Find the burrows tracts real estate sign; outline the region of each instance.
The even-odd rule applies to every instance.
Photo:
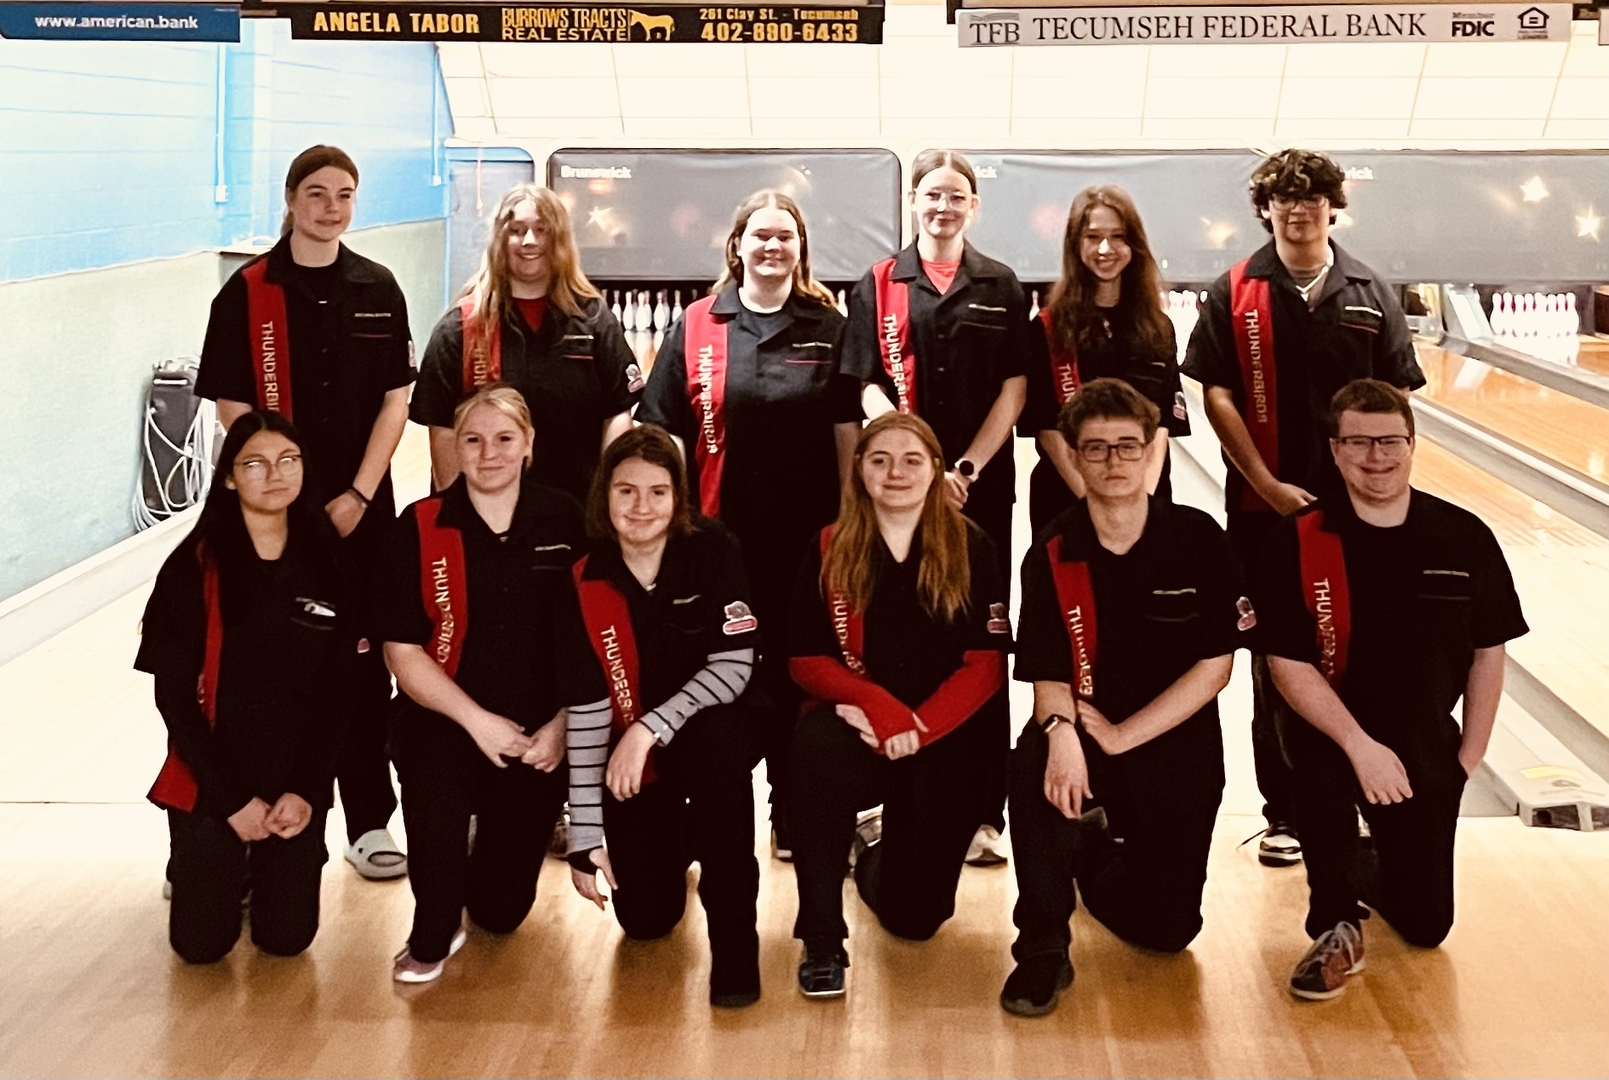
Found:
[[[1478,42],[1568,41],[1571,33],[1571,4],[1517,4],[1415,5],[1376,4],[1230,7],[1208,6],[962,8],[955,18],[961,47],[1127,44]]]

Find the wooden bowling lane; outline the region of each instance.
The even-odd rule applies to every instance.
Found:
[[[1510,655],[1603,733],[1609,734],[1609,590],[1609,541],[1427,440],[1417,442],[1413,479],[1415,486],[1473,511],[1493,529],[1509,561],[1531,633],[1509,643]]]
[[[1609,484],[1609,411],[1533,382],[1516,374],[1435,346],[1418,345],[1419,360],[1428,384],[1417,393],[1454,413],[1540,455],[1601,482]]]

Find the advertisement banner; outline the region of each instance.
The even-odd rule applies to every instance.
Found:
[[[958,36],[961,47],[1002,47],[1050,45],[1378,43],[1383,42],[1483,42],[1568,41],[1571,33],[1571,4],[1546,3],[1527,5],[1330,5],[1259,7],[1147,7],[963,9],[957,13]]]
[[[63,2],[23,3],[0,1],[0,38],[30,40],[239,42],[239,5],[145,2],[138,0],[129,3]]]
[[[883,7],[656,6],[552,3],[357,3],[274,3],[272,12],[290,20],[293,38],[312,40],[549,42],[697,42],[743,44],[770,43],[882,43]]]

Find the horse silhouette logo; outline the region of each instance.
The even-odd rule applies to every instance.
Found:
[[[628,37],[632,29],[641,26],[648,42],[654,40],[654,32],[656,28],[662,32],[661,40],[667,41],[671,39],[675,26],[675,21],[672,15],[649,16],[634,10],[629,10]]]

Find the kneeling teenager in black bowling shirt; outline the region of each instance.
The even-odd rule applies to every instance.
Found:
[[[739,701],[752,677],[759,636],[737,542],[722,524],[691,515],[681,455],[668,433],[646,425],[621,436],[605,452],[587,511],[593,549],[573,570],[579,603],[560,639],[561,698],[571,704],[568,713],[571,824],[569,854],[576,891],[603,907],[595,876],[601,871],[613,890],[616,915],[628,937],[645,941],[666,935],[683,919],[689,862],[700,862],[699,894],[705,906],[712,956],[709,997],[713,1005],[740,1008],[760,997],[756,917],[759,871],[754,852],[753,769],[759,758],[763,714]]]
[[[529,414],[517,390],[499,384],[479,391],[459,406],[454,427],[461,475],[448,489],[412,505],[393,527],[376,577],[374,607],[378,633],[399,688],[392,740],[412,858],[413,924],[407,947],[396,957],[394,978],[403,982],[430,982],[464,941],[463,911],[482,929],[509,934],[524,920],[534,901],[538,873],[565,795],[563,760],[564,722],[554,682],[555,627],[572,591],[569,568],[584,543],[580,507],[569,495],[526,478],[534,438]],[[477,824],[472,853],[465,854],[471,815]]]
[[[1161,281],[1138,210],[1122,188],[1101,184],[1082,190],[1071,203],[1062,251],[1062,275],[1027,335],[1027,400],[1017,426],[1020,434],[1037,439],[1038,460],[1030,479],[1030,518],[1035,535],[1084,493],[1083,482],[1069,447],[1057,428],[1060,411],[1082,385],[1098,378],[1117,378],[1132,385],[1157,406],[1162,418],[1158,436],[1150,451],[1145,472],[1146,487],[1164,501],[1172,501],[1168,440],[1191,433],[1181,389],[1173,325],[1161,306]]]
[[[1290,977],[1291,993],[1306,999],[1334,998],[1363,963],[1360,901],[1379,912],[1410,944],[1433,948],[1443,940],[1453,921],[1454,834],[1464,783],[1485,754],[1502,689],[1506,641],[1528,632],[1509,570],[1491,529],[1469,512],[1411,487],[1414,417],[1403,395],[1382,381],[1359,380],[1338,391],[1331,405],[1330,448],[1346,488],[1280,523],[1263,552],[1253,598],[1275,685],[1297,715],[1281,715],[1281,738],[1295,768],[1297,818],[1304,844],[1311,897],[1305,929],[1316,941]],[[1360,852],[1357,811],[1369,822],[1372,848]],[[1461,695],[1464,703],[1462,729],[1450,714]]]
[[[1005,654],[1011,643],[1008,610],[990,541],[945,498],[941,446],[924,420],[888,412],[868,424],[859,440],[839,519],[811,550],[800,570],[790,635],[791,672],[814,701],[796,726],[790,798],[799,899],[794,935],[805,943],[798,984],[808,997],[843,994],[847,927],[842,912],[842,884],[852,840],[859,852],[854,868],[856,887],[885,929],[908,940],[928,940],[951,915],[963,859],[988,794],[994,759],[1005,755]],[[881,840],[868,820],[857,827],[857,812],[882,803]]]
[[[156,703],[170,731],[170,755],[148,797],[168,812],[172,848],[170,942],[180,957],[195,964],[217,961],[232,949],[240,933],[242,891],[251,880],[251,940],[266,953],[295,956],[310,944],[318,928],[321,870],[325,862],[324,821],[332,802],[333,771],[355,682],[357,654],[351,575],[333,531],[303,490],[301,436],[279,414],[251,411],[237,418],[225,440],[201,520],[163,565],[146,609],[136,668],[154,674]]]
[[[1015,970],[1001,992],[1001,1006],[1018,1015],[1048,1014],[1074,975],[1068,956],[1075,879],[1090,913],[1126,942],[1169,953],[1186,947],[1202,927],[1201,906],[1210,841],[1225,782],[1217,697],[1230,678],[1239,622],[1232,560],[1225,534],[1205,513],[1145,494],[1146,458],[1159,421],[1156,407],[1125,382],[1102,379],[1087,384],[1063,411],[1059,429],[1073,453],[1088,495],[1041,532],[1025,561],[1016,679],[1034,684],[1034,713],[1012,754],[1010,809],[1019,889]]]

